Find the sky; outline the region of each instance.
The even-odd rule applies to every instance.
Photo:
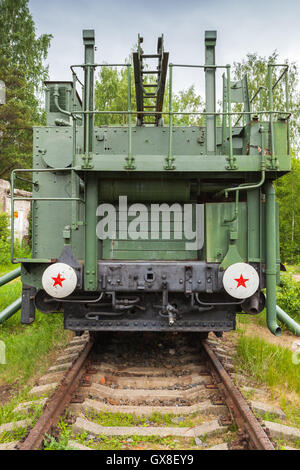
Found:
[[[256,52],[262,56],[269,56],[276,48],[282,60],[288,59],[300,65],[300,0],[290,0],[185,0],[48,0],[29,0],[29,7],[36,26],[37,34],[51,33],[53,37],[47,60],[49,66],[50,80],[71,80],[69,65],[83,63],[82,29],[95,29],[97,49],[95,59],[97,63],[105,62],[110,63],[123,62],[137,42],[138,32],[144,39],[144,53],[152,53],[156,51],[157,37],[164,33],[165,50],[170,52],[169,61],[173,63],[204,64],[204,30],[217,30],[216,60],[218,64],[224,65],[242,60],[250,52]],[[193,84],[198,92],[203,92],[204,86],[203,71],[188,69],[182,70],[176,68],[174,74],[174,90],[179,91]],[[221,80],[217,86],[220,93]]]

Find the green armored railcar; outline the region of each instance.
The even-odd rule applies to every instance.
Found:
[[[186,65],[168,64],[168,53],[164,51],[163,37],[159,37],[156,54],[144,54],[139,36],[137,51],[133,53],[132,64],[94,64],[94,30],[83,30],[85,53],[84,64],[71,66],[72,82],[46,82],[46,102],[47,126],[34,128],[33,168],[29,170],[15,170],[12,175],[12,189],[20,171],[31,171],[33,180],[32,207],[33,246],[31,259],[16,259],[12,253],[13,262],[21,262],[23,290],[22,323],[32,323],[36,307],[44,313],[63,311],[66,328],[79,332],[84,330],[197,331],[206,335],[211,330],[218,334],[235,328],[236,313],[258,314],[267,305],[268,326],[275,335],[280,333],[276,320],[276,285],[280,277],[278,214],[272,181],[291,169],[288,143],[290,110],[273,110],[273,71],[277,64],[269,64],[269,109],[253,113],[246,77],[238,82],[231,82],[230,65],[220,66],[215,63],[216,31],[205,32],[205,65]],[[173,126],[172,90],[173,74],[177,67],[198,67],[205,73],[206,104],[204,112],[193,113],[202,116],[203,126]],[[108,65],[124,65],[128,72],[128,110],[94,110],[94,69]],[[126,114],[128,125],[95,127],[95,114]],[[216,111],[216,68],[224,68],[222,113]],[[169,109],[164,113],[163,104],[168,68],[169,72]],[[131,106],[131,72],[133,66],[137,108]],[[157,68],[153,71],[145,66],[147,59],[157,59]],[[232,103],[241,103],[244,110],[236,114],[232,110]],[[84,71],[84,84],[79,81],[78,68]],[[82,85],[82,101],[76,89],[78,83]],[[288,66],[283,66],[282,77],[287,76]],[[267,288],[267,301],[261,291]],[[168,124],[163,123],[167,114]]]

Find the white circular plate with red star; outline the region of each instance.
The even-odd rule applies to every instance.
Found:
[[[73,268],[68,265],[64,263],[56,263],[49,266],[44,272],[42,278],[42,284],[45,291],[51,296],[57,298],[63,298],[69,296],[73,292],[76,287],[77,283],[77,276]]]
[[[224,288],[228,294],[235,298],[240,299],[248,298],[252,296],[257,290],[259,286],[259,277],[257,271],[250,265],[246,263],[236,263],[228,267],[225,272],[223,278],[223,284]]]

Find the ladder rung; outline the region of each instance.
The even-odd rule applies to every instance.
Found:
[[[147,98],[150,97],[156,97],[157,96],[156,93],[148,93],[143,96]]]
[[[157,106],[155,105],[150,105],[152,106],[148,105],[143,107],[146,108],[154,108]]]
[[[159,54],[144,54],[140,56],[143,58],[158,58],[162,56]]]
[[[143,71],[140,73],[145,74],[156,74],[160,73],[160,70],[155,70],[157,71],[153,70],[151,71]]]
[[[156,87],[157,85],[157,83],[153,84],[143,84],[144,87]]]

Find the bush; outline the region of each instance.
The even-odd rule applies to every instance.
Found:
[[[4,212],[0,212],[0,239],[5,241],[6,240],[10,237],[9,222],[9,218],[8,214]]]
[[[6,265],[10,264],[10,259],[11,255],[10,251],[11,247],[10,248],[11,241],[10,237],[9,220],[9,215],[6,213],[0,213],[0,264]],[[14,249],[15,257],[22,258],[30,257],[31,250],[28,241],[22,242],[16,240],[14,245]]]
[[[1,212],[0,215],[0,262],[1,264],[5,264],[9,263],[10,257],[10,238],[9,221],[9,217],[7,213]]]
[[[292,279],[291,275],[286,275],[281,277],[281,285],[277,291],[277,303],[286,313],[292,317],[295,321],[300,322],[300,283]]]
[[[4,264],[6,265],[10,263],[10,239],[4,240],[0,237],[0,264]]]

